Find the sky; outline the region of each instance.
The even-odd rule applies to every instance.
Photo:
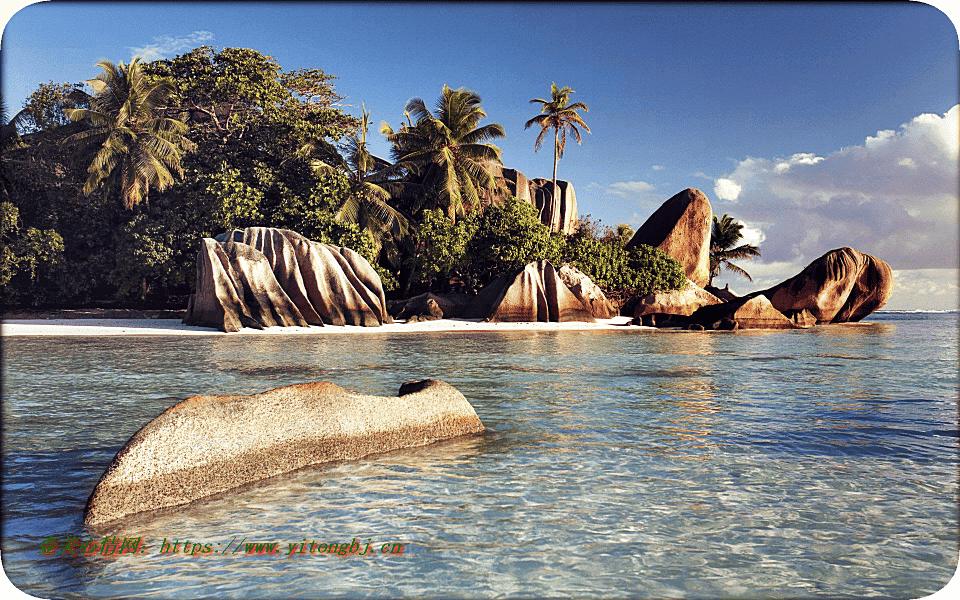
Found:
[[[958,309],[958,293],[958,180],[960,41],[950,15],[924,3],[616,3],[500,3],[148,2],[3,2],[5,25],[0,53],[3,98],[12,114],[40,83],[80,82],[97,76],[99,59],[129,62],[136,54],[147,60],[173,57],[200,46],[251,48],[274,58],[284,70],[316,67],[333,76],[345,111],[359,117],[363,104],[372,115],[371,151],[386,158],[390,147],[376,130],[383,120],[397,128],[408,100],[421,97],[432,108],[445,85],[477,91],[490,122],[503,124],[508,138],[498,141],[504,164],[532,178],[552,176],[552,146],[534,150],[538,130],[523,125],[540,111],[530,99],[549,98],[551,82],[574,89],[571,99],[590,107],[582,116],[590,129],[579,145],[569,139],[557,176],[574,184],[580,214],[612,227],[624,222],[636,229],[668,198],[689,187],[705,192],[716,215],[729,214],[743,222],[747,241],[760,246],[761,258],[739,262],[755,280],[724,274],[714,282],[741,294],[778,284],[830,250],[847,245],[887,261],[895,271],[895,293],[884,309]]]

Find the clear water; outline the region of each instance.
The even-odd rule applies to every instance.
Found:
[[[3,338],[3,567],[18,588],[40,597],[286,598],[295,597],[694,597],[698,598],[919,597],[941,589],[958,568],[958,314],[875,314],[870,323],[781,332],[657,332],[626,328],[617,331],[217,337]],[[146,554],[115,557],[41,556],[39,546],[47,536],[90,538],[82,524],[83,504],[116,451],[140,427],[174,402],[198,393],[245,394],[317,379],[366,393],[394,395],[403,382],[428,377],[444,379],[464,392],[491,433],[416,449],[298,471],[190,505],[130,519],[110,533],[144,540]],[[280,555],[249,556],[244,553],[159,554],[163,539],[225,547],[232,541],[280,542]],[[351,542],[355,537],[367,556],[342,557],[309,553],[310,543]],[[403,543],[403,555],[381,553],[383,543]],[[308,553],[285,556],[291,544],[304,542]]]

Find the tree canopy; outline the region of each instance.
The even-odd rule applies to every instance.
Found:
[[[741,231],[744,225],[725,213],[722,217],[713,216],[710,247],[710,286],[715,276],[719,275],[722,268],[743,276],[752,282],[752,277],[742,268],[731,262],[731,260],[749,258],[760,256],[759,248],[750,244],[736,245],[744,238]]]

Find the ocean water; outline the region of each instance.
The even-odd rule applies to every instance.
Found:
[[[869,322],[781,332],[662,332],[646,330],[284,336],[3,338],[2,559],[7,576],[18,588],[41,598],[555,597],[750,598],[920,597],[942,589],[958,567],[958,313],[885,313],[872,314]],[[117,450],[144,424],[171,405],[193,394],[248,394],[306,381],[327,381],[364,393],[394,395],[405,380],[441,378],[462,390],[490,432],[354,461],[307,468],[185,506],[133,517],[105,531],[85,531],[81,520],[85,501]],[[140,539],[144,552],[117,556],[41,554],[45,539]],[[362,556],[321,553],[318,548],[355,542]],[[247,554],[245,543],[278,543],[278,554]],[[179,543],[179,551],[160,553],[164,542]]]

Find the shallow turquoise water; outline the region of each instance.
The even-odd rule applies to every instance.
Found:
[[[547,332],[273,336],[73,338],[3,338],[3,566],[9,578],[26,592],[43,597],[608,597],[919,597],[939,590],[957,570],[957,476],[958,314],[885,314],[874,315],[869,323],[783,332]],[[114,454],[135,431],[165,408],[192,394],[251,394],[284,385],[322,379],[359,392],[394,395],[403,382],[428,377],[444,379],[464,392],[491,433],[356,461],[309,468],[190,505],[130,519],[110,533],[144,540],[147,553],[111,558],[38,555],[40,544],[48,536],[89,538],[82,525],[82,506]],[[243,551],[193,556],[159,552],[164,539],[231,549],[241,540],[280,543],[280,555],[249,556]],[[309,555],[310,543],[352,542],[375,550],[363,557]],[[403,544],[403,555],[380,553],[383,544]],[[283,556],[302,541],[309,551]]]

